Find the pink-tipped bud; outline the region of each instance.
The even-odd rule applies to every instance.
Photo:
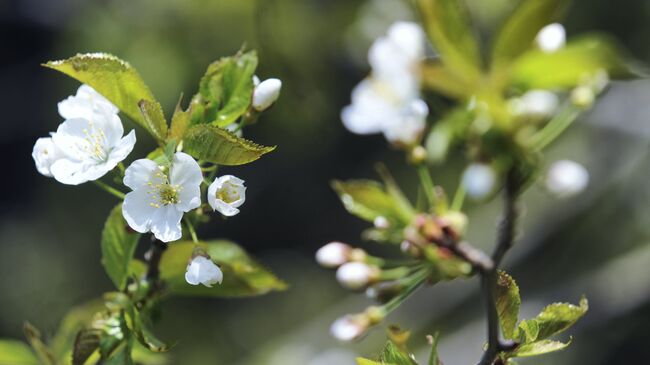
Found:
[[[351,315],[347,315],[340,318],[333,322],[330,328],[330,332],[333,337],[340,341],[352,341],[360,339],[366,334],[368,327],[368,321],[359,316]]]
[[[316,253],[316,260],[320,266],[327,268],[335,268],[344,264],[350,260],[350,255],[352,251],[352,247],[344,243],[335,241],[327,244],[320,248]]]

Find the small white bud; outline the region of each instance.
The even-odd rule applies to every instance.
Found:
[[[582,85],[575,88],[571,91],[570,98],[571,102],[575,105],[582,108],[588,108],[592,106],[595,100],[596,96],[594,90],[590,87]]]
[[[554,52],[560,49],[565,45],[566,41],[566,35],[565,28],[561,24],[557,23],[553,23],[548,25],[541,29],[537,35],[536,40],[537,45],[543,52],[550,53]]]
[[[219,267],[211,260],[203,256],[200,255],[193,258],[191,262],[188,264],[185,276],[187,283],[194,285],[202,284],[207,287],[212,287],[212,284],[219,283],[220,285],[223,279],[223,275]]]
[[[513,100],[510,105],[514,114],[545,118],[543,117],[549,117],[554,114],[558,107],[559,103],[559,99],[555,93],[545,90],[530,90],[524,94],[519,98]]]
[[[279,79],[275,78],[271,78],[265,80],[255,87],[253,95],[253,99],[252,104],[254,109],[260,112],[270,107],[278,98],[280,94],[282,83]]]
[[[577,194],[581,192],[587,187],[589,180],[589,173],[581,164],[568,160],[561,160],[553,163],[548,170],[545,183],[548,190],[555,195],[561,198],[569,197]]]
[[[462,178],[462,183],[464,186],[468,195],[475,199],[481,199],[486,197],[494,190],[497,178],[495,172],[489,165],[480,163],[472,163],[464,170]]]
[[[382,216],[378,216],[374,219],[373,223],[376,229],[386,229],[390,228],[390,223],[386,217]]]
[[[336,273],[336,277],[340,284],[348,289],[355,290],[363,289],[373,282],[379,277],[380,273],[378,268],[370,266],[362,262],[348,262],[339,267]]]
[[[225,175],[215,179],[213,183],[209,186],[207,195],[209,204],[214,210],[218,211],[225,216],[234,216],[240,212],[239,208],[245,201],[245,190],[244,181],[232,175]]]
[[[330,328],[330,332],[333,337],[340,341],[351,341],[360,339],[365,335],[368,328],[366,321],[362,321],[357,317],[359,316],[347,315],[334,321]]]
[[[316,253],[316,260],[321,267],[330,268],[335,268],[344,264],[349,261],[352,248],[348,245],[344,243],[338,242],[330,242],[319,249]]]

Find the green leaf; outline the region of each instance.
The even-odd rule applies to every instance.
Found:
[[[162,108],[136,70],[128,63],[112,55],[95,53],[93,54],[80,54],[65,60],[47,62],[44,66],[61,72],[75,79],[92,87],[114,104],[132,120],[147,130],[159,142],[163,141],[166,136],[167,127]],[[140,107],[141,101],[144,101],[144,114]]]
[[[55,359],[50,350],[42,341],[41,334],[39,330],[28,322],[25,322],[23,328],[24,333],[28,341],[35,353],[39,361],[43,365],[56,365]]]
[[[363,358],[358,358],[356,359],[357,365],[397,365],[395,364],[387,364],[378,362]]]
[[[152,352],[140,344],[136,342],[133,347],[132,354],[133,359],[136,364],[147,365],[163,365],[169,363],[167,356],[165,354]]]
[[[213,121],[213,124],[220,127],[225,127],[234,122],[247,111],[251,103],[254,88],[253,81],[253,76],[257,67],[258,61],[256,51],[252,51],[219,60],[216,64],[210,65],[206,74],[201,81],[202,87],[205,81],[208,85],[207,90],[209,91],[207,95],[203,94],[204,98],[209,98],[218,102],[219,106]],[[207,88],[201,87],[201,91]]]
[[[181,105],[181,101],[179,100],[172,117],[171,124],[169,132],[169,138],[180,142],[185,134],[192,121],[193,108],[195,104],[190,102],[190,106],[187,111],[182,110]]]
[[[512,65],[513,69],[511,75],[510,82],[515,86],[527,89],[542,88],[540,89],[566,88],[576,86],[587,77],[591,77],[601,70],[606,70],[611,78],[637,76],[641,71],[623,57],[621,49],[614,40],[605,35],[584,35],[570,42],[564,48],[552,53],[547,53],[537,50],[527,52]]]
[[[75,307],[68,311],[61,321],[57,330],[51,342],[51,351],[59,363],[70,358],[70,351],[73,347],[76,334],[84,328],[89,327],[92,321],[94,314],[105,309],[103,301],[99,300],[94,300]]]
[[[516,335],[521,343],[530,343],[534,342],[537,338],[539,333],[539,325],[536,320],[532,319],[533,320],[524,320],[520,322]]]
[[[86,361],[99,347],[102,331],[98,329],[86,329],[79,331],[75,339],[72,354],[72,365],[83,365]]]
[[[512,277],[503,271],[499,271],[498,274],[496,292],[496,306],[500,323],[504,337],[508,339],[514,339],[514,334],[517,324],[519,311],[521,303],[521,299],[519,293],[519,289]]]
[[[425,28],[435,48],[439,52],[443,62],[459,79],[471,82],[478,80],[482,64],[475,31],[472,27],[466,6],[462,0],[417,0]]]
[[[514,59],[529,49],[530,49],[538,32],[545,26],[560,20],[566,11],[570,2],[566,0],[523,0],[502,26],[495,39],[492,51],[492,60],[493,66],[498,67]]]
[[[171,294],[193,296],[238,297],[261,295],[273,291],[285,290],[287,285],[255,261],[239,246],[233,242],[222,240],[216,240],[198,244],[222,270],[224,278],[222,284],[216,284],[210,288],[200,285],[194,286],[187,283],[184,277],[188,263],[197,244],[190,242],[173,242],[163,254],[160,265],[161,277],[165,282]]]
[[[412,357],[409,353],[404,352],[397,347],[392,341],[388,341],[379,357],[380,362],[384,364],[407,365],[417,365],[417,363]]]
[[[542,340],[563,332],[577,322],[588,310],[588,301],[585,297],[581,298],[579,306],[566,303],[555,303],[545,307],[539,315],[533,319],[537,324],[539,328],[539,331],[536,340]]]
[[[445,160],[451,148],[465,138],[467,138],[468,130],[475,118],[475,113],[465,106],[461,106],[453,109],[448,112],[440,119],[435,123],[426,139],[425,145],[429,160],[435,163],[439,163]]]
[[[134,365],[131,355],[131,350],[132,346],[129,341],[122,341],[115,349],[102,364],[105,365]]]
[[[209,125],[195,125],[188,130],[184,139],[184,150],[195,158],[222,165],[239,165],[248,163],[257,160],[263,155],[274,150],[275,147],[262,146],[245,139],[238,137],[230,132],[215,126]]]
[[[28,345],[21,341],[6,339],[0,339],[0,365],[39,365],[41,364],[36,356]]]
[[[337,192],[347,211],[354,215],[371,222],[378,217],[384,217],[393,223],[398,223],[402,225],[409,225],[413,217],[413,212],[405,209],[403,204],[397,199],[386,191],[382,185],[377,182],[368,180],[352,180],[345,182],[336,180],[331,183],[333,189]]]
[[[119,291],[124,289],[130,270],[130,264],[140,236],[140,234],[129,230],[122,214],[122,205],[118,204],[111,212],[105,224],[102,234],[101,244],[102,256],[102,261],[107,273]]]
[[[158,102],[143,99],[139,101],[138,106],[139,107],[146,125],[145,129],[149,130],[157,140],[161,143],[163,142],[167,135],[167,123],[160,105]]]
[[[564,343],[557,341],[547,340],[543,340],[528,344],[524,344],[518,347],[510,356],[517,357],[527,357],[540,355],[561,350],[565,348],[570,345],[570,342]]]
[[[133,322],[133,332],[138,342],[150,351],[155,352],[166,352],[172,347],[156,337],[150,329],[150,321],[138,311],[139,310],[132,306],[127,311],[132,318]]]

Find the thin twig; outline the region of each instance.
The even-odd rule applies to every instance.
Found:
[[[150,256],[148,260],[148,268],[147,272],[146,277],[149,282],[155,283],[159,282],[160,270],[159,266],[163,252],[167,249],[167,244],[159,240],[155,239],[151,242]]]

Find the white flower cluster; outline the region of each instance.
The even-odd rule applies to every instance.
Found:
[[[45,176],[51,177],[64,184],[76,185],[98,179],[114,168],[120,162],[125,159],[132,150],[136,141],[134,130],[124,137],[124,130],[118,114],[119,109],[89,86],[83,84],[74,96],[69,97],[58,104],[58,112],[65,120],[50,137],[38,139],[33,149],[32,155],[38,171]]]
[[[369,49],[368,58],[371,68],[371,75],[356,86],[352,93],[352,103],[343,109],[341,115],[344,126],[353,133],[362,134],[383,133],[389,142],[399,144],[411,145],[419,139],[424,129],[428,110],[426,103],[420,97],[420,80],[418,64],[424,54],[425,39],[423,30],[418,24],[409,22],[397,22],[388,29],[387,35],[376,40]]]

